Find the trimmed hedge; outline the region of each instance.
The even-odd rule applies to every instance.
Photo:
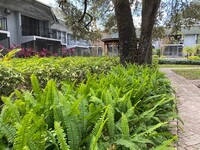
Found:
[[[180,60],[176,59],[159,59],[159,64],[179,64],[194,65],[200,65],[200,61],[198,60],[182,60],[178,59]]]
[[[102,72],[106,72],[110,71],[111,67],[119,64],[118,58],[111,58],[103,57],[99,58],[95,57],[86,58],[82,57],[58,58],[60,57],[42,58],[36,58],[22,59],[24,58],[13,59],[10,61],[4,62],[0,62],[0,97],[3,95],[9,95],[15,88],[19,89],[21,88],[30,89],[31,82],[30,79],[31,74],[37,75],[41,87],[45,87],[46,83],[51,79],[56,80],[58,84],[62,81],[67,81],[80,83],[82,81],[86,79],[86,75],[89,71],[92,74],[101,74]]]

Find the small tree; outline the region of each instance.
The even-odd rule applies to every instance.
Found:
[[[196,53],[196,51],[194,47],[191,47],[187,46],[183,48],[183,51],[186,55],[187,53],[187,59],[189,55],[190,57],[191,55]]]
[[[194,50],[196,54],[196,55],[200,56],[200,44],[198,44],[194,46]]]

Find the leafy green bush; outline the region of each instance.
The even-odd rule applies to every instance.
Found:
[[[166,149],[174,141],[175,137],[168,131],[170,126],[169,121],[176,117],[174,100],[171,94],[172,90],[168,80],[165,79],[164,75],[154,68],[153,69],[129,65],[125,68],[121,66],[114,67],[106,76],[103,72],[100,76],[87,74],[87,80],[75,86],[73,82],[63,82],[61,90],[58,90],[55,82],[51,80],[47,83],[46,87],[42,90],[37,79],[33,74],[31,78],[33,91],[17,91],[8,97],[2,97],[5,104],[2,110],[0,118],[0,149],[8,148],[17,150],[28,149],[51,149],[76,150],[80,149],[84,150],[109,149],[120,149],[124,150],[131,149],[143,150],[156,149]]]
[[[24,79],[21,73],[17,71],[11,67],[7,66],[6,64],[1,62],[0,65],[0,95],[7,95],[7,96],[12,92],[13,92],[14,89],[18,87],[24,83]]]
[[[159,60],[159,56],[157,55],[153,55],[152,58],[152,64],[154,67],[158,67]]]
[[[189,56],[188,59],[191,60],[200,60],[200,58],[197,56]]]
[[[111,68],[113,66],[117,65],[119,61],[115,58],[82,58],[78,57],[68,58],[60,58],[56,57],[48,58],[40,58],[34,57],[36,58],[24,59],[13,59],[4,63],[0,63],[0,69],[1,67],[0,74],[0,85],[0,97],[3,95],[7,95],[11,92],[12,92],[14,88],[19,87],[25,87],[28,89],[30,89],[31,82],[30,79],[31,74],[35,74],[37,76],[40,83],[40,86],[45,87],[46,83],[51,79],[52,79],[56,80],[58,84],[62,81],[75,81],[79,83],[83,80],[85,80],[87,72],[89,72],[92,74],[99,74],[103,72],[108,72]]]
[[[196,52],[196,49],[194,47],[186,46],[183,48],[183,53],[187,54],[187,57],[192,55],[193,54],[197,53]]]
[[[159,59],[159,64],[179,64],[194,65],[200,65],[200,61],[198,60],[189,60],[183,59],[185,60],[179,59]]]

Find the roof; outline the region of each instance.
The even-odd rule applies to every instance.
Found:
[[[113,33],[109,35],[108,35],[102,39],[103,42],[110,41],[114,41],[119,40],[119,36],[118,33]]]
[[[182,28],[181,30],[182,34],[187,35],[196,34],[200,34],[200,24],[199,26],[195,26],[188,28],[190,29],[186,28]]]
[[[54,15],[58,21],[58,22],[52,25],[51,26],[52,30],[53,29],[64,31],[68,31],[67,32],[72,34],[72,33],[69,27],[66,25],[65,14],[62,10],[62,9],[58,7],[56,8],[51,8]]]
[[[64,21],[65,21],[65,15],[61,8],[57,7],[53,8],[51,8],[52,11],[57,19]]]
[[[60,23],[55,23],[51,25],[51,29],[53,29],[61,31],[66,31],[67,33],[67,27],[64,25]]]
[[[120,40],[119,39],[118,31],[117,33],[113,33],[108,35],[103,38],[102,39],[103,42],[116,41]],[[136,30],[136,35],[138,39],[140,35],[140,30],[138,27]]]
[[[51,8],[48,6],[42,3],[35,0],[0,0],[0,7],[6,8],[11,10],[20,12],[24,15],[26,15],[35,18],[43,20],[49,20],[53,21],[54,19],[52,15]]]

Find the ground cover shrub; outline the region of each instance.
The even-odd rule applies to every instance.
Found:
[[[9,94],[17,87],[21,88],[21,87],[29,89],[31,88],[31,82],[30,78],[31,74],[35,74],[38,78],[41,87],[45,87],[46,83],[51,79],[56,80],[58,84],[62,81],[70,81],[79,83],[86,78],[87,71],[93,74],[99,74],[103,72],[108,72],[112,66],[115,66],[119,61],[115,58],[87,58],[75,57],[61,58],[59,57],[41,58],[34,57],[29,59],[18,59],[16,58],[11,60],[4,63],[0,63],[0,83],[1,87],[0,96]]]
[[[152,66],[157,67],[158,67],[159,60],[159,56],[157,55],[153,55],[152,58]]]
[[[200,58],[197,56],[189,56],[188,59],[191,60],[200,60]]]
[[[4,105],[0,115],[0,149],[11,149],[20,150],[25,149],[70,150],[78,150],[76,149],[89,150],[106,149],[113,150],[118,149],[125,150],[129,149],[134,150],[149,150],[168,149],[175,138],[169,131],[170,126],[169,121],[176,117],[174,100],[171,94],[172,90],[169,81],[157,69],[153,68],[139,67],[130,64],[126,68],[119,66],[113,68],[108,74],[95,75],[87,74],[87,80],[75,86],[74,82],[62,82],[62,87],[60,91],[56,86],[56,82],[52,80],[49,81],[44,89],[41,89],[38,80],[33,74],[31,78],[32,84],[32,91],[16,91],[8,97],[3,97]]]
[[[13,90],[13,89],[19,87],[22,83],[23,85],[24,80],[23,75],[19,72],[17,71],[13,68],[6,65],[4,64],[6,63],[0,62],[0,95],[7,95],[7,96],[14,91]]]
[[[180,59],[159,59],[159,64],[181,64],[185,65],[183,64],[190,65],[200,65],[200,61],[198,60],[194,60]]]

